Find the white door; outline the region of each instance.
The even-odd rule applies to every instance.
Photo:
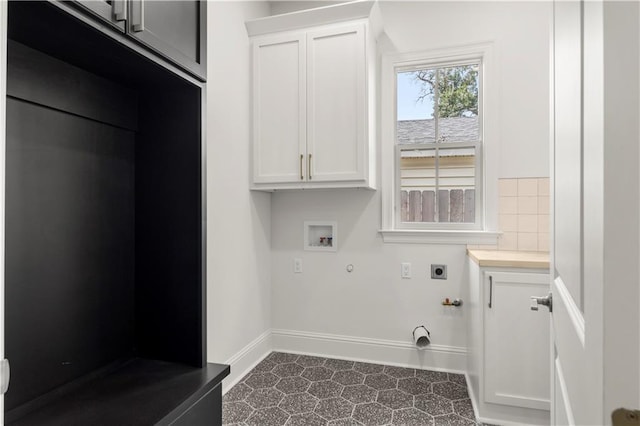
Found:
[[[640,401],[640,345],[638,249],[639,234],[638,103],[639,12],[637,2],[556,1],[554,8],[553,96],[552,145],[553,218],[552,276],[551,291],[553,296],[552,329],[552,424],[611,425],[611,412],[618,407],[637,408]]]
[[[308,95],[307,142],[309,174],[308,181],[349,181],[365,179],[366,135],[366,87],[367,83],[365,45],[365,24],[358,24],[326,29],[310,32],[307,37]]]
[[[305,40],[304,35],[294,34],[267,37],[254,40],[253,45],[253,162],[253,183],[294,183],[306,180],[306,75]],[[239,141],[220,141],[220,143],[236,143]],[[233,161],[242,159],[229,159]]]

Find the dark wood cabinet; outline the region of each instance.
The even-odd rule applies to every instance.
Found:
[[[127,30],[130,35],[146,46],[198,76],[206,79],[206,1],[195,1],[191,0],[177,1],[168,1],[130,0],[130,12]]]
[[[109,24],[117,31],[126,32],[127,36],[134,40],[143,46],[202,80],[206,81],[206,1],[190,0],[78,0],[74,2],[83,10]]]
[[[127,15],[127,6],[124,0],[78,0],[77,3],[79,6],[123,32],[125,31],[125,22]]]
[[[11,365],[11,383],[5,397],[5,422],[10,425],[82,425],[221,424],[221,381],[229,372],[229,366],[206,363],[206,208],[203,115],[205,85],[191,77],[179,75],[89,23],[82,14],[73,15],[52,3],[13,1],[8,4],[6,91],[5,350]]]

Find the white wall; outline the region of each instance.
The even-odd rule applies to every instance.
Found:
[[[270,1],[270,14],[273,15],[288,13],[312,8],[328,6],[345,2],[344,0],[340,1],[326,0],[287,0],[283,1]]]
[[[350,190],[275,192],[272,197],[272,298],[274,341],[277,348],[298,350],[323,348],[329,355],[366,358],[379,361],[458,369],[457,350],[464,349],[466,338],[465,309],[444,308],[439,304],[444,297],[466,297],[465,247],[452,245],[383,244],[379,235],[381,207],[380,191]],[[549,3],[413,2],[381,2],[380,7],[389,44],[399,51],[412,51],[488,41],[494,42],[496,60],[501,77],[499,117],[491,117],[499,122],[500,140],[486,141],[487,148],[499,152],[499,177],[548,176],[549,54],[549,27],[551,8]],[[338,220],[338,253],[317,253],[302,251],[303,220]],[[413,351],[399,349],[410,342],[412,328],[424,323],[431,329],[433,346],[444,358],[433,354],[419,360]],[[443,263],[449,266],[449,278],[445,281],[432,281],[428,276],[430,263]],[[413,278],[408,280],[400,278],[400,262],[412,262]],[[293,274],[292,261],[293,257],[303,258],[303,274]],[[335,336],[354,336],[360,345],[349,345]],[[350,274],[345,271],[346,264],[354,264],[355,270]],[[296,330],[295,336],[281,330]],[[366,344],[362,339],[377,339]],[[326,345],[315,345],[323,339]]]
[[[270,259],[271,205],[270,194],[248,191],[249,174],[250,120],[250,51],[244,21],[269,14],[269,5],[265,2],[208,2],[208,65],[207,102],[207,265],[207,320],[208,358],[209,362],[232,362],[232,374],[225,382],[226,387],[234,381],[262,355],[270,348],[270,342],[259,339],[271,328],[271,270]],[[246,347],[253,342],[257,343],[255,347]]]

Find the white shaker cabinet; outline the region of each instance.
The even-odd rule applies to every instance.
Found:
[[[372,44],[365,19],[353,22],[334,24],[252,37],[253,77],[253,144],[252,189],[263,190],[356,187],[373,188],[375,134],[373,130],[374,98],[373,89],[374,81],[369,80],[373,65]]]
[[[307,151],[308,160],[307,180],[321,182],[344,181],[366,181],[365,155],[367,151],[366,111],[365,34],[365,27],[363,23],[355,25],[314,31],[307,34]]]
[[[261,38],[253,42],[253,184],[271,184],[294,183],[302,181],[306,175],[306,69],[305,52],[306,41],[303,34],[289,34]]]
[[[521,424],[549,424],[550,394],[549,371],[550,365],[549,314],[546,308],[540,307],[539,311],[531,311],[531,296],[545,296],[549,289],[549,275],[547,269],[527,269],[480,266],[469,258],[470,291],[469,300],[468,373],[471,392],[480,420],[491,423],[510,422]]]

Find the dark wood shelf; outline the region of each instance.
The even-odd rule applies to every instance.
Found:
[[[116,370],[86,381],[52,402],[13,421],[8,421],[8,425],[26,425],[30,426],[45,425],[106,425],[139,425],[172,424],[185,412],[210,392],[220,385],[222,379],[229,374],[229,366],[209,363],[203,368],[192,367],[187,365],[147,359],[134,358],[126,362]],[[12,418],[10,411],[6,418]]]

